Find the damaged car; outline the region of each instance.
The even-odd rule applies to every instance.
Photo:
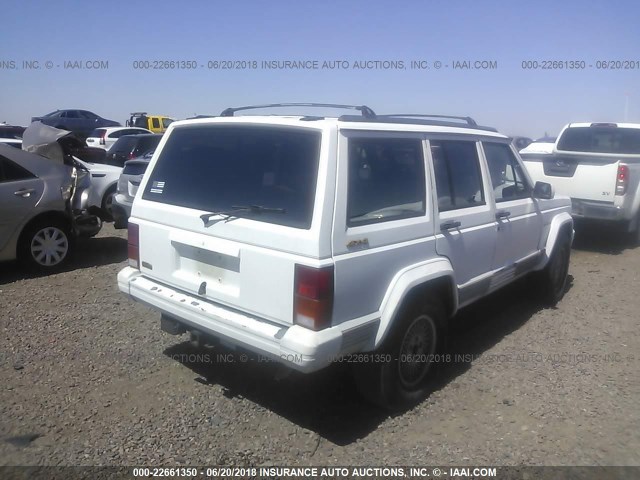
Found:
[[[62,266],[68,259],[73,249],[75,237],[96,235],[102,226],[98,216],[89,213],[87,208],[90,173],[69,152],[77,141],[67,132],[40,125],[33,129],[29,128],[24,133],[22,150],[0,144],[0,261],[18,259],[29,267],[46,271],[52,271]]]

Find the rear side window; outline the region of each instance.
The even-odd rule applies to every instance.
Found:
[[[348,226],[356,226],[425,215],[425,184],[424,161],[422,151],[422,143],[420,139],[358,138],[351,138],[349,142],[349,159],[347,219]]]
[[[431,141],[431,147],[438,199],[439,211],[445,211],[484,205],[485,201],[476,143],[468,141]]]
[[[531,188],[526,180],[520,164],[511,150],[508,145],[496,143],[489,143],[483,142],[483,147],[486,158],[496,202],[505,201],[529,197],[531,192]]]
[[[595,127],[572,127],[565,129],[558,141],[557,150],[597,153],[628,154],[640,154],[640,129],[614,127],[606,126],[599,126]]]
[[[182,127],[175,130],[167,140],[148,181],[143,197],[148,200],[211,212],[228,212],[239,206],[255,206],[280,210],[257,212],[235,210],[232,214],[258,221],[306,229],[311,227],[316,187],[321,137],[321,132],[290,128],[216,125]]]
[[[30,172],[14,162],[4,157],[0,156],[0,182],[9,182],[23,180],[31,178],[35,178],[35,176]]]
[[[158,129],[156,128],[160,128],[160,122],[158,118],[156,117],[155,117],[151,119],[152,127],[153,128]]]

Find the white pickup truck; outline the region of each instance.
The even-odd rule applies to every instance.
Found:
[[[640,124],[622,123],[571,123],[564,127],[552,149],[547,150],[527,147],[520,154],[530,175],[534,181],[543,181],[552,185],[556,193],[572,197],[572,217],[619,223],[627,231],[632,233],[634,242],[640,245]]]

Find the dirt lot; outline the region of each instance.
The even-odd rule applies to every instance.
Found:
[[[448,352],[451,360],[443,365],[429,398],[412,410],[392,416],[361,401],[343,364],[307,377],[295,373],[283,379],[273,364],[246,362],[224,363],[215,351],[191,349],[187,336],[173,337],[160,332],[158,314],[118,293],[114,276],[126,263],[126,235],[106,226],[98,237],[84,242],[67,272],[45,277],[25,277],[15,264],[0,264],[0,465],[213,465],[217,464],[360,465],[520,465],[640,465],[640,288],[640,249],[630,249],[614,234],[599,239],[597,230],[579,232],[571,263],[571,288],[557,309],[543,309],[522,282],[461,313],[455,320]]]

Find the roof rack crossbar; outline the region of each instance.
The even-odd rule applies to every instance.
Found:
[[[403,117],[426,118],[431,118],[454,119],[461,120],[465,121],[468,125],[474,126],[478,125],[476,121],[472,118],[468,116],[451,116],[447,115],[425,114],[385,114],[383,115],[378,115],[378,117],[383,118]]]
[[[300,106],[307,107],[351,109],[360,111],[363,117],[368,118],[375,118],[376,116],[375,112],[370,108],[365,105],[356,106],[356,105],[331,104],[317,103],[275,103],[271,104],[255,105],[231,108],[224,109],[220,116],[223,117],[230,117],[234,116],[234,113],[240,111],[245,110],[266,108],[279,107],[298,107]]]

